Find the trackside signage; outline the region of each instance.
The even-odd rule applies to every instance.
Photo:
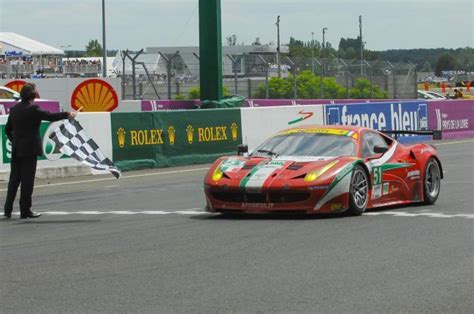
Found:
[[[412,102],[399,102],[375,103],[328,105],[325,106],[326,122],[329,125],[353,125],[367,127],[380,130],[428,130],[428,102],[422,102],[414,101]]]
[[[159,112],[127,113],[111,113],[111,119],[113,154],[113,158],[123,169],[142,167],[156,167],[172,165],[189,164],[211,161],[222,154],[235,153],[237,145],[242,143],[240,109],[223,109],[218,110],[167,111]]]
[[[443,130],[443,138],[451,138],[474,137],[474,100],[451,100],[449,101],[433,101],[429,103],[429,129]]]
[[[54,123],[42,122],[40,126],[40,135],[42,140],[43,150],[43,155],[37,158],[40,160],[48,160],[53,161],[64,158],[69,158],[59,152],[59,149],[53,141],[49,139],[49,136],[59,124],[58,122]],[[12,156],[12,144],[5,134],[5,124],[0,125],[1,138],[2,164],[10,164]]]
[[[308,125],[324,125],[324,110],[322,105],[308,106],[265,107],[259,108],[242,108],[242,133],[244,143],[248,145],[251,152],[254,149],[266,139],[283,130],[290,128]]]

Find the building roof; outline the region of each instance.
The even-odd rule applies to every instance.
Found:
[[[45,44],[15,33],[7,32],[0,32],[0,54],[5,54],[5,52],[22,52],[26,55],[63,55],[64,51]]]

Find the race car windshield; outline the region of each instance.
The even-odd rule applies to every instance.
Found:
[[[253,151],[251,156],[268,157],[269,153],[264,153],[269,151],[278,156],[322,156],[327,157],[350,156],[355,156],[356,152],[356,148],[355,141],[349,137],[345,136],[341,136],[322,134],[294,133],[296,134],[292,134],[278,135],[267,140]]]

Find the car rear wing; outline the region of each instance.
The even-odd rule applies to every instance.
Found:
[[[398,130],[384,130],[380,132],[389,135],[394,135],[394,137],[397,141],[399,135],[406,135],[404,134],[413,135],[431,135],[433,138],[433,140],[441,140],[442,138],[442,131],[440,130],[428,130],[418,131]]]

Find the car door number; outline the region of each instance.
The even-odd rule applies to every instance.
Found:
[[[373,185],[378,185],[382,183],[382,171],[381,167],[374,167],[373,170]]]

